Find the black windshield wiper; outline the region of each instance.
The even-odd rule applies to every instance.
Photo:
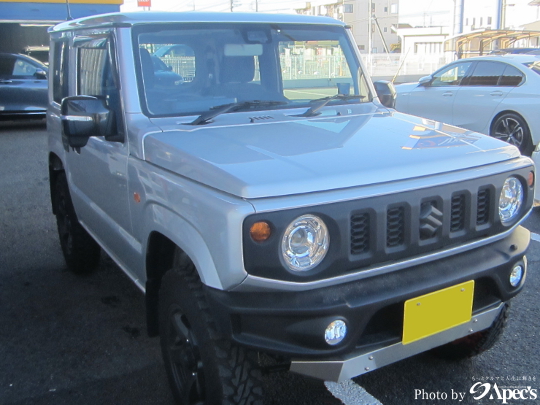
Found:
[[[266,107],[270,106],[283,105],[288,103],[284,101],[275,101],[255,100],[250,101],[238,102],[215,106],[210,108],[210,110],[202,114],[188,125],[200,125],[205,124],[209,122],[214,118],[219,115],[231,111],[236,111],[250,109],[260,107]]]
[[[328,104],[331,100],[349,100],[358,98],[363,99],[367,97],[360,95],[349,95],[337,94],[335,95],[314,100],[310,101],[317,104],[312,107],[302,114],[296,115],[302,117],[310,117],[320,115],[319,110]]]

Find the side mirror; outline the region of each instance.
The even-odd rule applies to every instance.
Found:
[[[36,78],[41,79],[47,79],[47,73],[43,70],[38,68],[34,74]]]
[[[419,79],[419,85],[422,86],[428,86],[431,82],[433,79],[433,77],[431,76],[424,76]]]
[[[395,108],[395,102],[397,94],[394,86],[392,82],[384,80],[381,80],[374,83],[378,98],[383,105],[389,108]]]
[[[91,96],[71,96],[63,99],[61,105],[63,128],[63,134],[66,139],[69,146],[76,148],[84,147],[91,136],[105,136],[112,135],[110,128],[112,127],[113,113],[104,105],[104,100]]]

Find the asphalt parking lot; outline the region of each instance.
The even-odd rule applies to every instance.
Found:
[[[44,123],[0,123],[0,325],[0,404],[172,404],[161,359],[158,340],[145,336],[144,296],[104,253],[96,273],[82,277],[66,271],[57,238],[55,220],[50,211],[46,152],[47,144]],[[539,305],[540,277],[539,273],[540,243],[533,239],[529,255],[529,270],[526,288],[512,303],[512,314],[504,337],[491,351],[471,360],[460,362],[445,362],[425,354],[408,359],[357,378],[345,385],[328,387],[341,399],[334,397],[324,383],[285,373],[270,374],[266,379],[267,404],[376,404],[395,405],[444,403],[481,404],[503,404],[498,398],[476,401],[469,390],[478,381],[540,389],[540,312]],[[540,214],[534,211],[525,224],[540,242]],[[511,404],[540,403],[540,398],[505,402]]]

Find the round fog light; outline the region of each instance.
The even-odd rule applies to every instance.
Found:
[[[521,264],[514,266],[510,275],[509,280],[510,284],[514,287],[517,287],[521,282],[523,277],[524,271],[523,265]]]
[[[338,344],[345,338],[347,331],[347,327],[345,322],[341,320],[336,320],[329,324],[325,331],[325,340],[328,344],[333,346]]]

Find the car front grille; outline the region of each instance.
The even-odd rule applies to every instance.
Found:
[[[495,214],[492,210],[497,206],[493,200],[495,194],[492,185],[483,185],[473,190],[458,190],[446,195],[429,195],[434,189],[419,192],[398,194],[395,199],[373,199],[368,209],[352,211],[350,215],[350,260],[359,264],[373,264],[394,259],[404,258],[465,242],[481,236],[487,236],[494,225],[493,219]],[[399,201],[399,197],[403,197],[403,201]]]

